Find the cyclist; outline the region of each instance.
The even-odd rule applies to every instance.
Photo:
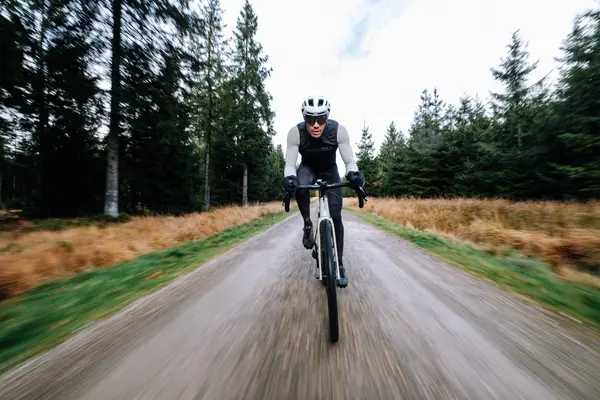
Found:
[[[289,191],[296,191],[296,198],[299,209],[304,220],[304,232],[302,243],[306,249],[310,249],[314,246],[313,231],[313,225],[310,216],[310,197],[309,190],[296,190],[296,185],[307,185],[314,184],[318,178],[331,183],[340,183],[340,178],[336,161],[336,150],[338,149],[345,164],[348,181],[364,188],[365,180],[364,175],[359,171],[355,160],[348,133],[345,127],[329,117],[330,111],[330,102],[322,96],[310,96],[303,101],[301,108],[304,120],[291,128],[288,133],[284,175],[282,186]],[[336,284],[342,288],[348,286],[348,279],[342,262],[344,239],[344,229],[341,216],[342,206],[342,188],[328,190],[328,198],[330,213],[334,226],[337,244],[340,278]],[[302,157],[301,162],[297,170],[295,166],[299,152]]]

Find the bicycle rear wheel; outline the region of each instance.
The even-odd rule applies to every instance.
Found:
[[[329,325],[330,331],[330,342],[335,343],[339,340],[339,335],[338,311],[337,300],[337,290],[334,264],[333,245],[333,240],[332,236],[333,232],[332,227],[328,220],[321,221],[322,243],[322,250],[321,254],[322,258],[322,266],[326,275],[326,290],[328,302]]]

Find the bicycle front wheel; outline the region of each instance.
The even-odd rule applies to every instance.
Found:
[[[326,275],[326,290],[328,302],[329,325],[330,331],[330,341],[335,344],[339,338],[338,309],[337,302],[337,292],[334,260],[333,247],[333,232],[332,227],[328,220],[324,220],[321,224],[322,240],[323,238],[321,255],[322,259],[322,266]]]

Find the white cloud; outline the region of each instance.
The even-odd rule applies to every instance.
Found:
[[[558,65],[553,59],[561,55],[559,47],[570,30],[575,15],[594,5],[594,0],[549,1],[545,0],[394,0],[253,0],[252,5],[258,17],[258,37],[274,71],[266,84],[274,99],[276,143],[284,145],[288,129],[301,120],[300,106],[303,96],[312,93],[323,93],[332,100],[332,117],[347,126],[355,152],[364,119],[369,127],[377,146],[381,143],[387,126],[391,120],[406,134],[423,89],[437,87],[443,100],[455,104],[463,93],[487,98],[490,90],[500,90],[491,75],[490,68],[498,66],[514,29],[520,29],[522,37],[527,41],[532,60],[540,60],[534,78],[543,77]],[[228,30],[234,28],[244,0],[222,0]],[[339,159],[340,173],[346,170]]]

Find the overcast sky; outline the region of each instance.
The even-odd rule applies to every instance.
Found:
[[[498,65],[505,54],[513,31],[520,28],[522,37],[527,41],[532,60],[540,60],[534,76],[540,78],[557,66],[554,58],[562,56],[559,47],[570,30],[574,16],[595,4],[593,0],[323,0],[251,0],[254,10],[258,17],[258,38],[269,58],[268,65],[274,69],[266,85],[273,97],[276,136],[275,143],[284,145],[288,129],[302,119],[300,105],[304,96],[313,93],[325,94],[332,103],[331,117],[347,127],[355,153],[364,121],[368,125],[378,149],[391,120],[406,134],[423,89],[437,87],[443,101],[456,104],[462,94],[477,95],[486,100],[490,90],[499,90],[491,75],[490,68]],[[244,0],[221,0],[227,30],[233,30]],[[346,170],[340,162],[340,173]]]

